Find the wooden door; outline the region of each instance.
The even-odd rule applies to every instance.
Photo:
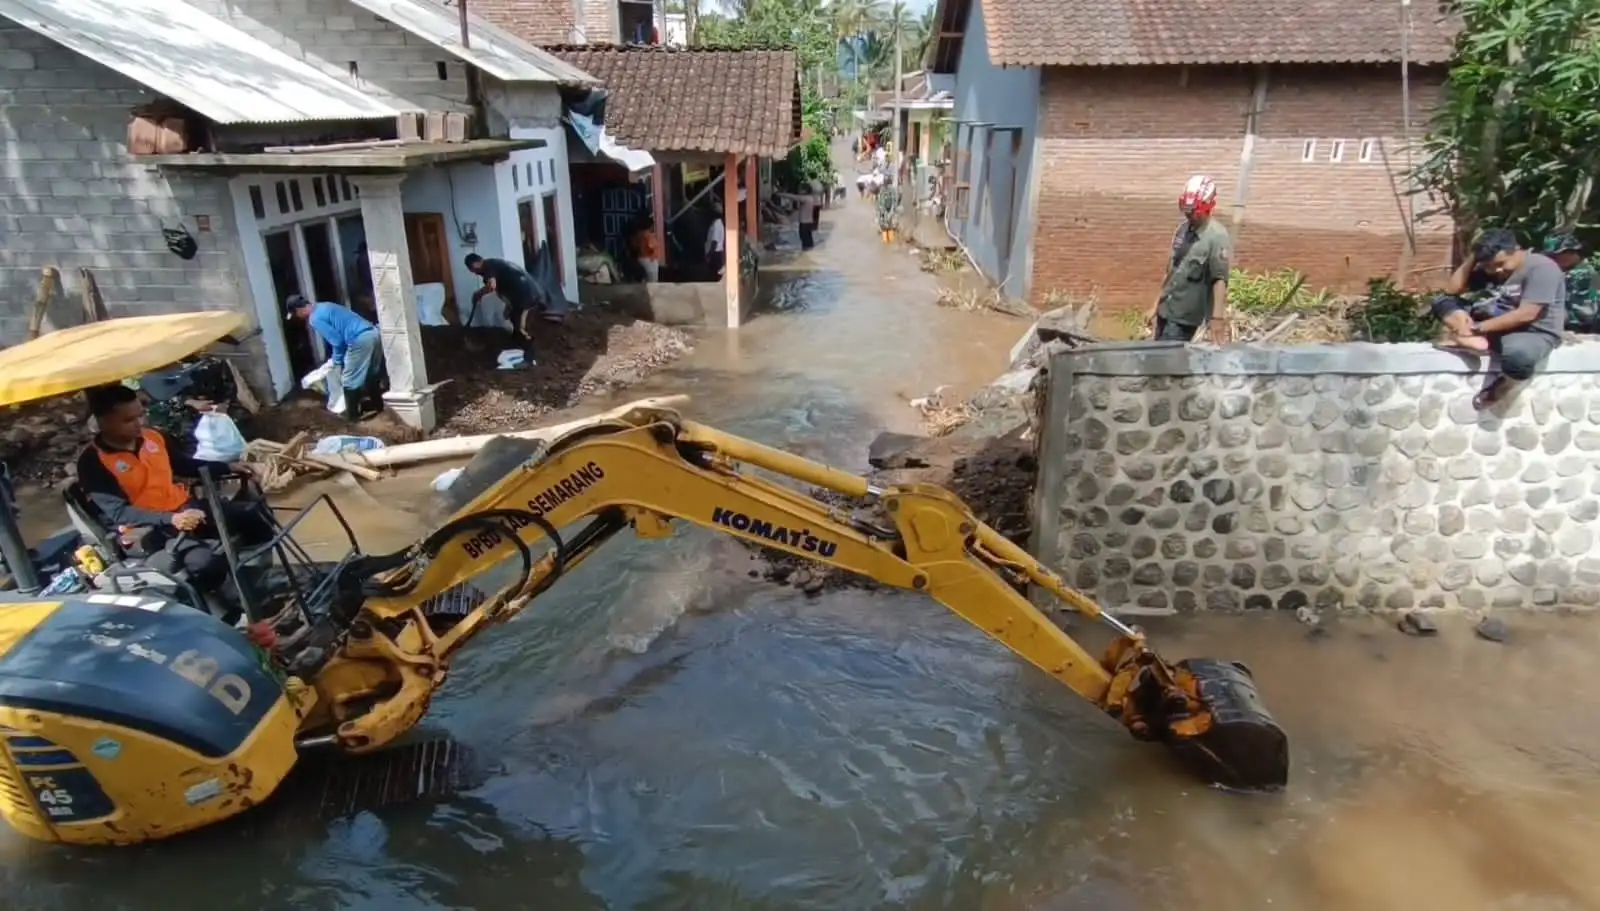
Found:
[[[458,313],[454,292],[449,243],[443,213],[406,213],[404,217],[407,242],[414,284],[439,283],[444,287],[446,314]]]

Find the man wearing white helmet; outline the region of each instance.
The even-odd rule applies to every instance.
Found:
[[[1163,287],[1149,318],[1155,340],[1190,342],[1202,326],[1209,324],[1211,342],[1225,345],[1231,337],[1227,315],[1227,283],[1229,271],[1230,238],[1225,228],[1212,218],[1217,196],[1216,183],[1206,175],[1195,175],[1189,179],[1179,199],[1179,207],[1184,219],[1173,237],[1169,265]]]

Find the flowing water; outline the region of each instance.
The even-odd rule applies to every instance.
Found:
[[[1600,907],[1600,869],[1585,866],[1600,830],[1600,697],[1581,684],[1600,643],[1600,625],[1575,617],[1518,618],[1507,645],[1476,641],[1467,626],[1448,624],[1437,639],[1407,639],[1379,621],[1341,623],[1317,638],[1287,617],[1173,619],[1150,627],[1169,655],[1208,654],[1247,661],[1294,745],[1293,787],[1283,797],[1245,798],[1194,787],[1153,747],[1142,744],[936,606],[912,595],[844,591],[813,599],[749,579],[750,556],[732,542],[690,529],[667,542],[618,541],[460,659],[429,720],[494,760],[488,783],[441,806],[383,810],[329,826],[244,837],[225,829],[172,843],[107,852],[62,851],[0,834],[0,907],[23,909],[616,909],[718,911],[885,909],[1227,909],[1589,909]],[[768,311],[736,333],[710,333],[684,363],[628,395],[682,389],[695,397],[685,411],[725,429],[854,468],[878,429],[916,429],[907,400],[944,383],[968,390],[1001,370],[1019,322],[938,309],[913,257],[877,247],[866,203],[831,211],[819,249],[774,271]],[[434,466],[360,491],[329,484],[375,552],[415,536]]]

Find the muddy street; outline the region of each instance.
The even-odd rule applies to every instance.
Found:
[[[1291,616],[1178,618],[1150,626],[1168,656],[1209,655],[1248,662],[1293,745],[1292,790],[1280,798],[1240,798],[1193,786],[1165,759],[930,601],[902,593],[844,590],[814,598],[750,578],[751,554],[731,541],[686,529],[667,542],[622,541],[570,573],[519,620],[486,636],[460,659],[429,720],[494,761],[488,782],[442,806],[387,810],[338,823],[244,835],[224,829],[172,843],[119,851],[65,852],[0,833],[0,886],[9,909],[158,909],[180,906],[202,882],[211,909],[827,909],[1240,911],[1244,909],[1600,908],[1600,874],[1584,863],[1600,826],[1600,696],[1578,685],[1600,643],[1600,625],[1575,617],[1517,618],[1506,644],[1478,641],[1467,624],[1446,624],[1437,638],[1408,639],[1380,620],[1337,623],[1315,638]],[[679,391],[694,396],[685,412],[720,428],[859,471],[879,430],[917,431],[911,399],[943,384],[968,392],[1000,373],[1024,322],[934,306],[933,280],[906,249],[879,246],[869,202],[827,210],[816,250],[784,255],[766,274],[763,311],[742,330],[702,334],[691,353],[620,397]],[[356,491],[328,483],[357,520],[369,551],[402,546],[418,533],[436,465]]]

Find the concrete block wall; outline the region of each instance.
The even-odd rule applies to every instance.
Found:
[[[402,108],[468,112],[465,67],[457,57],[346,0],[186,0],[191,5],[329,74]],[[445,79],[439,76],[440,63],[444,65]],[[360,76],[351,76],[351,62]]]
[[[240,260],[231,200],[225,179],[167,174],[135,161],[126,153],[125,140],[131,109],[156,97],[128,79],[5,19],[0,19],[0,250],[0,345],[23,341],[42,267],[58,267],[67,287],[50,312],[52,327],[79,322],[79,267],[90,267],[114,317],[203,309],[250,308]],[[195,258],[186,262],[168,250],[161,229],[183,225],[200,248]]]
[[[1492,411],[1475,411],[1471,399],[1487,380],[1480,364],[1420,345],[1350,345],[1273,349],[1244,346],[1219,350],[1139,342],[1056,354],[1049,365],[1034,516],[1035,553],[1110,610],[1133,613],[1253,609],[1313,610],[1494,609],[1600,606],[1600,343],[1569,345],[1555,351],[1542,374]]]

